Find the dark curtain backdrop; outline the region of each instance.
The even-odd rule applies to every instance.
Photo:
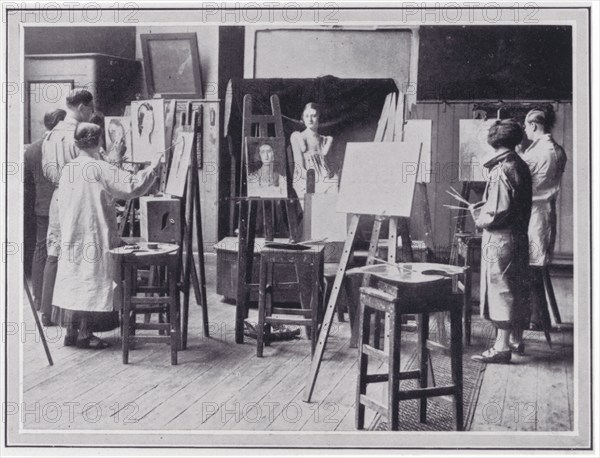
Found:
[[[270,96],[275,95],[279,97],[287,152],[288,170],[291,177],[293,160],[289,140],[291,133],[304,129],[301,119],[304,106],[309,102],[319,103],[321,110],[321,116],[319,133],[334,136],[334,141],[327,160],[332,170],[339,173],[342,168],[344,151],[347,142],[368,142],[373,141],[377,125],[387,94],[399,91],[393,79],[342,79],[331,76],[310,79],[231,79],[225,100],[224,135],[230,139],[230,152],[236,164],[240,164],[242,139],[243,99],[246,94],[252,95],[253,114],[271,114]],[[239,167],[230,175],[235,185],[230,186],[232,194],[239,196],[239,179],[241,171]],[[231,213],[230,227],[235,227],[237,223],[234,209]]]

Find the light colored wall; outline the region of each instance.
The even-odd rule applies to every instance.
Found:
[[[408,103],[413,104],[416,100],[416,80],[418,49],[418,28],[403,28],[385,27],[381,28],[365,27],[315,28],[246,27],[244,77],[249,78],[311,78],[328,75],[332,75],[341,78],[393,78],[400,89],[409,94]]]
[[[196,33],[197,37],[204,97],[207,99],[218,99],[218,43],[219,39],[218,34],[218,27],[214,26],[140,26],[136,28],[136,42],[135,47],[137,60],[143,61],[140,35],[154,33]],[[146,91],[145,75],[143,75],[142,87],[145,95]]]

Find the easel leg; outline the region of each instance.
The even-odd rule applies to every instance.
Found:
[[[236,309],[236,323],[235,327],[236,343],[243,343],[243,337],[244,321],[247,317],[248,312],[247,307],[251,285],[253,263],[257,210],[257,202],[241,200],[240,205],[239,242],[238,253],[238,281]]]
[[[41,338],[44,349],[49,365],[53,366],[53,362],[43,329],[41,325],[40,321],[35,309],[35,304],[28,285],[27,280],[24,274],[23,278],[24,286],[30,305],[34,318],[38,332]]]
[[[455,225],[450,257],[450,265],[458,265],[458,248],[456,238],[456,234],[464,232],[465,228],[467,211],[469,211],[465,205],[463,210],[459,210],[456,221]],[[463,182],[461,192],[461,196],[464,200],[469,201],[471,187],[469,182]],[[464,204],[461,203],[461,208]]]
[[[359,324],[357,318],[357,312],[359,309],[358,299],[356,298],[354,293],[352,279],[350,278],[345,278],[343,282],[344,288],[345,288],[348,312],[351,329],[350,348],[356,348],[359,334]]]
[[[296,202],[289,201],[285,201],[285,204],[288,222],[289,234],[290,242],[294,243],[298,241],[299,237],[299,233],[298,220],[296,210]]]
[[[548,302],[552,311],[556,324],[562,324],[562,321],[559,309],[557,303],[550,275],[549,269],[546,265],[543,269],[543,279],[544,287],[547,297]]]
[[[273,206],[273,201],[262,201],[263,219],[263,223],[265,239],[267,241],[274,241],[274,229]]]
[[[310,402],[314,389],[323,354],[335,313],[335,308],[350,256],[354,242],[358,225],[360,219],[360,215],[352,215],[349,229],[342,256],[336,275],[331,295],[328,302],[320,332],[315,352],[313,356],[308,378],[308,382],[305,388],[304,398],[305,402]]]
[[[246,287],[245,281],[246,277],[246,262],[247,250],[246,250],[248,234],[249,201],[242,199],[239,203],[238,245],[238,280],[237,285],[236,308],[235,333],[235,341],[239,344],[243,343],[243,335],[244,321],[246,313],[245,291]]]
[[[198,251],[198,257],[199,273],[198,277],[194,271],[194,275],[199,281],[199,299],[198,301],[202,309],[202,315],[204,336],[209,338],[209,327],[208,310],[206,284],[205,262],[204,253],[204,247],[202,227],[202,221],[200,195],[198,179],[196,178],[195,208],[196,220],[196,232]]]
[[[420,366],[419,373],[420,371],[419,384],[420,388],[426,388],[428,385],[428,380],[429,352],[427,346],[427,341],[429,334],[429,314],[423,313],[417,318],[419,338],[418,339],[420,362]],[[427,398],[421,398],[419,408],[419,417],[421,423],[426,423],[427,411]]]

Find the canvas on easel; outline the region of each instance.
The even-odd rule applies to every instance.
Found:
[[[183,197],[185,188],[186,180],[191,159],[192,149],[194,142],[194,132],[185,132],[179,127],[175,133],[172,148],[172,158],[165,190],[165,193],[179,197]]]
[[[105,120],[106,151],[109,159],[115,160],[117,162],[127,162],[131,161],[132,155],[131,118],[128,116],[117,117],[107,116]],[[118,149],[121,142],[123,143],[124,149]]]
[[[460,141],[459,156],[459,180],[465,182],[486,182],[487,178],[485,169],[483,165],[485,161],[485,157],[493,153],[493,149],[487,142],[487,136],[490,128],[496,120],[494,119],[487,120],[473,119],[461,119],[459,122],[459,137]]]
[[[247,156],[245,159],[246,171],[247,197],[280,198],[284,199],[288,198],[287,185],[285,145],[285,138],[275,137],[246,137],[246,147],[245,152]]]
[[[371,142],[367,143],[347,143],[344,164],[337,207],[337,211],[353,214],[395,216],[410,218],[413,199],[417,175],[417,165],[420,159],[421,142]]]
[[[143,101],[132,101],[131,106],[132,144],[133,152],[132,161],[137,162],[149,162],[158,154],[165,152],[165,104],[163,99],[154,99]]]

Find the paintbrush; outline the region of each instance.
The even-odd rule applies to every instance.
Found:
[[[471,204],[459,194],[457,193],[455,189],[451,187],[451,188],[453,192],[449,191],[451,190],[446,190],[447,193],[455,199],[460,202],[463,203],[467,206]]]
[[[443,206],[450,209],[464,210],[467,208],[460,206],[453,205],[447,204],[443,204]]]

